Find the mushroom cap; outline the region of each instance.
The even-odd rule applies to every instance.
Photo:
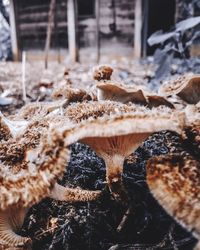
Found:
[[[59,101],[47,102],[36,102],[30,103],[22,107],[15,116],[12,116],[13,120],[16,119],[26,119],[24,120],[41,119],[39,118],[44,117],[48,114],[61,107],[65,104],[66,100],[57,100]]]
[[[172,108],[172,109],[175,108],[173,104],[169,101],[163,97],[158,95],[147,95],[146,97],[148,104],[148,106],[149,108],[156,107],[163,105],[167,107]]]
[[[83,89],[74,88],[70,88],[67,86],[63,86],[59,88],[54,90],[52,94],[52,98],[54,99],[58,99],[62,98],[66,99],[66,100],[68,104],[72,102],[79,102],[92,100],[96,100],[96,98],[94,94],[87,91]]]
[[[136,110],[136,106],[134,105],[126,105],[121,103],[110,101],[89,101],[91,102],[73,104],[69,105],[64,112],[65,117],[69,118],[72,121],[77,123],[83,121],[83,120],[92,119],[104,116],[105,115],[111,115],[130,112]]]
[[[97,96],[98,100],[105,100],[118,101],[122,103],[126,103],[131,102],[138,103],[147,104],[145,97],[143,93],[143,89],[142,88],[130,87],[120,84],[111,82],[105,82],[107,83],[101,82],[96,85],[97,89]]]
[[[177,78],[176,80],[172,80],[162,85],[159,91],[159,93],[169,96],[175,94],[177,95],[186,102],[190,104],[195,104],[199,102],[200,100],[200,75],[187,74],[187,75],[182,76]]]
[[[137,106],[133,104],[130,105],[112,101],[91,101],[86,103],[79,103],[70,105],[65,111],[65,116],[69,118],[72,121],[78,123],[85,120],[92,119],[96,119],[102,117],[106,120],[111,120],[116,116],[125,116],[129,114],[135,117],[135,122],[137,119],[137,117],[140,117],[140,123],[144,118],[144,121],[151,121],[151,116],[154,121],[155,127],[161,123],[162,118],[171,119],[173,120],[177,115],[177,122],[178,120],[181,127],[185,122],[185,116],[184,112],[172,110],[166,107],[162,106],[151,109],[144,106]],[[149,129],[149,125],[145,124],[147,130]]]
[[[168,213],[172,216],[184,226],[195,233],[200,238],[200,174],[200,162],[197,161],[192,157],[187,154],[182,155],[171,155],[155,157],[150,159],[147,164],[147,181],[151,191],[153,195]]]
[[[7,144],[7,152],[5,149],[3,157],[1,153],[0,174],[0,209],[4,210],[11,206],[16,206],[27,207],[32,205],[45,197],[47,197],[56,181],[64,172],[69,155],[69,151],[64,146],[62,141],[47,131],[43,138],[40,139],[40,143],[37,145],[31,145],[27,146],[24,138],[19,142],[13,142],[10,147]],[[3,147],[6,147],[5,143]]]
[[[106,101],[102,102],[94,102],[82,103],[71,105],[66,109],[65,115],[73,122],[76,124],[71,125],[71,128],[67,128],[61,127],[59,131],[66,130],[70,137],[69,142],[66,144],[68,145],[74,142],[87,137],[109,137],[132,134],[147,133],[151,133],[162,130],[171,130],[175,131],[180,132],[184,124],[185,117],[183,112],[174,111],[170,109],[162,107],[150,109],[142,106],[130,106],[123,104],[115,102]]]
[[[93,68],[93,76],[94,80],[100,81],[103,80],[110,80],[113,70],[110,66],[106,65],[100,65]]]

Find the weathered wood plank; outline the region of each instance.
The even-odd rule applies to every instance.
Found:
[[[77,24],[77,15],[76,4],[76,0],[68,0],[67,3],[67,8],[68,26],[68,43],[70,58],[72,62],[76,62],[79,60],[79,56],[77,42],[77,28],[76,30]]]
[[[96,0],[95,2],[95,6],[96,20],[96,34],[97,50],[97,63],[99,63],[100,59],[100,0]]]
[[[136,0],[135,3],[135,22],[134,39],[134,56],[137,60],[138,59],[141,57],[141,40],[142,24],[142,1],[140,0]]]
[[[49,9],[48,18],[47,32],[45,46],[45,67],[47,70],[48,64],[48,55],[50,47],[51,37],[52,29],[54,25],[54,21],[55,11],[56,0],[51,0]]]
[[[20,60],[20,56],[18,40],[17,33],[16,16],[14,1],[15,0],[10,0],[10,21],[11,35],[11,39],[12,51],[13,59],[14,61],[18,61]]]

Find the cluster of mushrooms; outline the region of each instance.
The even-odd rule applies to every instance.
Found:
[[[49,197],[57,200],[73,202],[80,201],[90,201],[98,199],[102,194],[102,190],[83,190],[79,188],[70,188],[61,186],[56,182],[62,177],[70,158],[70,145],[78,141],[88,145],[106,162],[106,181],[112,196],[120,202],[129,203],[129,198],[122,180],[123,165],[125,158],[135,151],[142,142],[152,133],[164,130],[174,131],[182,135],[183,139],[194,146],[198,155],[200,151],[200,75],[187,75],[162,85],[158,93],[152,93],[142,86],[128,86],[111,80],[112,68],[108,66],[97,66],[92,73],[95,81],[94,86],[91,90],[69,88],[64,86],[52,92],[52,102],[42,102],[30,103],[26,105],[14,115],[6,117],[0,112],[0,245],[7,249],[17,249],[21,247],[29,247],[32,239],[20,236],[20,230],[27,212],[30,207],[44,198]],[[182,155],[167,155],[151,158],[147,164],[147,182],[152,193],[157,200],[167,211],[171,215],[192,232],[200,240],[200,159],[187,153]]]

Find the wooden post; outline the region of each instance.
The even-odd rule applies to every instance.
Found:
[[[134,57],[137,59],[141,58],[141,42],[142,20],[142,0],[136,0],[135,3],[135,16],[134,39]]]
[[[14,1],[15,0],[10,0],[10,26],[11,40],[12,50],[13,60],[15,61],[19,61],[20,59],[19,47],[17,33],[16,16]]]
[[[149,0],[144,0],[143,3],[144,3],[143,10],[143,24],[142,41],[142,57],[145,58],[146,58],[147,54],[147,47],[148,31],[148,17],[149,13],[148,15],[149,9]]]
[[[47,32],[45,46],[45,69],[49,68],[48,67],[48,57],[49,51],[51,40],[52,27],[54,22],[55,9],[56,1],[57,0],[51,0],[49,10],[48,17]]]
[[[26,52],[24,51],[22,51],[22,86],[23,100],[25,104],[27,102],[26,93]]]
[[[77,8],[76,0],[68,0],[67,3],[67,8],[68,26],[68,45],[70,57],[70,60],[74,63],[79,61],[78,47],[77,44],[77,29],[76,31],[77,23]]]
[[[100,20],[100,0],[96,0],[95,2],[95,6],[96,20],[96,38],[97,54],[97,63],[99,63],[100,59],[100,22],[99,24]]]

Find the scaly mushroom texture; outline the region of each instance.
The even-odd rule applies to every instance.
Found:
[[[79,141],[88,144],[91,148],[95,150],[98,155],[104,159],[106,166],[106,177],[109,188],[115,197],[123,200],[127,199],[124,188],[123,189],[122,179],[123,163],[125,158],[133,152],[151,133],[167,129],[179,132],[184,122],[184,113],[172,112],[172,110],[166,108],[148,109],[144,107],[133,107],[113,102],[106,102],[99,104],[99,111],[92,101],[91,103],[73,105],[73,109],[71,108],[66,111],[72,120],[77,122],[79,124],[73,125],[71,129],[67,129],[63,134],[67,145]]]
[[[20,138],[16,141],[13,139],[0,145],[1,150],[0,177],[0,244],[2,244],[13,248],[25,245],[30,243],[30,239],[17,234],[23,222],[25,216],[30,206],[40,201],[42,198],[49,197],[59,200],[70,201],[86,201],[94,199],[100,196],[101,191],[91,191],[67,188],[63,187],[56,183],[57,179],[61,177],[65,170],[69,156],[70,151],[65,146],[61,138],[51,133],[46,129],[44,137],[43,137],[35,132],[36,143],[31,140],[35,137],[29,134],[25,137]]]
[[[200,240],[200,162],[196,160],[192,157],[186,153],[182,155],[171,155],[155,157],[149,160],[147,164],[147,181],[150,189],[153,195],[168,213],[189,230]],[[199,249],[200,243],[197,249]]]

